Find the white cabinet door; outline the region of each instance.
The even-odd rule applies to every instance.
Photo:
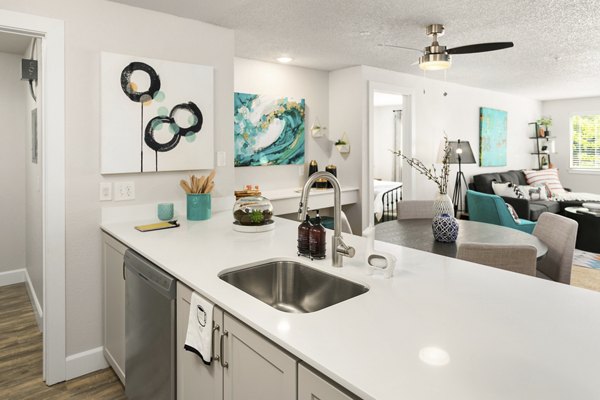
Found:
[[[282,350],[254,331],[234,318],[225,313],[224,318],[224,325],[225,345],[221,355],[224,366],[224,400],[246,400],[250,399],[271,400],[296,400],[296,374],[297,362]]]
[[[305,367],[301,363],[298,367],[298,400],[351,400],[356,398],[351,397],[340,390],[326,380]]]
[[[123,275],[123,263],[125,250],[127,249],[124,245],[105,233],[103,233],[103,258],[104,292],[104,353],[105,357],[123,384],[125,384],[125,283]]]
[[[214,356],[210,366],[206,365],[199,356],[184,349],[185,339],[187,331],[188,320],[192,290],[178,281],[177,289],[177,400],[196,400],[213,399],[218,400],[223,398],[223,370],[218,360],[219,354],[219,337],[223,324],[223,311],[217,307],[214,308],[213,319],[213,326],[218,328],[213,331]]]

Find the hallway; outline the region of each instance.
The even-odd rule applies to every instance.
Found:
[[[126,399],[122,385],[110,368],[49,387],[42,380],[42,334],[38,329],[31,304],[24,283],[0,287],[0,399],[14,400],[31,399],[57,400],[62,399],[104,399],[109,400]]]

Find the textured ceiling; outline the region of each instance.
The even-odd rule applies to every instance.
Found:
[[[28,36],[21,35],[3,32],[0,32],[0,52],[13,54],[24,55],[32,39]]]
[[[483,42],[514,41],[515,48],[489,53],[453,56],[453,67],[447,73],[447,81],[542,99],[594,96],[600,95],[600,0],[373,0],[170,0],[114,0],[122,3],[200,20],[236,30],[236,56],[271,61],[284,54],[295,58],[291,64],[325,70],[332,70],[355,65],[368,65],[418,75],[423,73],[413,63],[419,54],[413,52],[379,47],[377,43],[392,43],[409,47],[421,48],[429,44],[423,26],[432,23],[444,23],[447,32],[440,40],[441,44],[450,47]],[[430,72],[426,76],[436,79],[444,79],[444,72]]]

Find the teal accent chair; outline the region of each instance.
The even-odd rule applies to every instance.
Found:
[[[524,219],[520,219],[520,224],[516,223],[510,213],[504,200],[499,196],[468,190],[467,193],[467,199],[469,219],[474,221],[499,225],[519,230],[527,233],[532,234],[537,223]]]

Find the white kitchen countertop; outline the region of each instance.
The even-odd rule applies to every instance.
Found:
[[[316,268],[366,285],[371,289],[363,295],[313,313],[291,314],[276,310],[218,278],[220,271],[271,258],[296,258],[296,222],[277,218],[275,230],[263,233],[238,233],[231,229],[231,212],[220,212],[207,221],[195,222],[181,221],[181,228],[145,233],[137,232],[132,226],[151,221],[104,224],[102,229],[136,251],[297,357],[364,399],[392,400],[405,399],[504,399],[548,400],[553,399],[600,399],[600,293],[495,269],[377,241],[375,249],[393,252],[399,260],[393,279],[385,280],[379,275],[367,276],[364,259],[365,242],[363,238],[344,235],[347,243],[356,247],[357,253],[353,259],[345,258],[341,269],[331,267],[331,254],[323,261],[298,260]],[[419,358],[420,350],[428,347],[441,349],[449,354],[449,362],[442,366],[428,365]]]

